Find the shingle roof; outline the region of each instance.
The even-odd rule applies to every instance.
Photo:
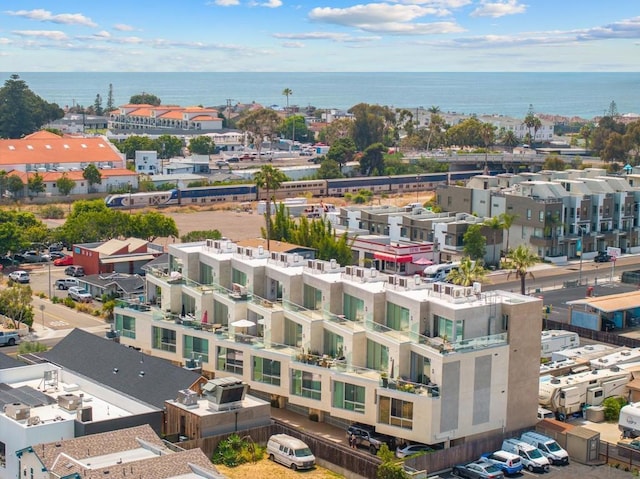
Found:
[[[177,397],[178,390],[190,388],[201,377],[197,373],[175,366],[166,360],[144,354],[136,350],[78,329],[74,330],[49,351],[36,355],[65,368],[97,381],[109,387],[157,408],[162,409],[165,401]]]
[[[111,479],[129,477],[135,477],[141,479],[160,479],[195,473],[194,467],[204,469],[213,477],[222,477],[200,449],[172,453],[148,425],[135,427],[85,436],[69,440],[37,445],[33,447],[33,452],[38,455],[44,466],[59,477],[68,477],[76,473],[81,477],[107,477]],[[127,458],[126,451],[146,449],[152,453],[153,449],[162,454],[149,457],[136,456]],[[112,462],[102,467],[92,466],[91,462],[98,462],[108,455],[116,455],[122,453],[125,460],[120,459],[120,465],[114,456]]]
[[[25,366],[25,363],[19,361],[5,354],[1,353],[0,354],[0,369],[7,369],[21,366]]]
[[[118,289],[127,294],[137,293],[144,289],[145,281],[143,278],[138,275],[131,275],[120,273],[112,273],[108,274],[103,274],[89,275],[82,278],[82,281],[92,285],[104,288],[114,284],[117,285]]]

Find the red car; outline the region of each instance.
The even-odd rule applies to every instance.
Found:
[[[54,260],[53,264],[56,266],[66,266],[73,265],[73,258],[71,255],[67,255],[62,258],[57,258],[59,259]]]

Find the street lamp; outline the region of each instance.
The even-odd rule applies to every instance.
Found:
[[[51,272],[51,265],[52,259],[53,258],[49,257],[48,262],[48,269],[49,297],[51,300],[52,296],[52,291]]]
[[[579,253],[580,257],[579,270],[579,280],[578,282],[580,286],[582,283],[582,275],[583,259],[584,241],[583,243],[584,235],[584,231],[583,226],[580,225],[578,226],[580,233],[579,247],[577,249]]]

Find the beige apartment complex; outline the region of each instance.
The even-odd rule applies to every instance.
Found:
[[[123,344],[141,348],[144,352],[193,367],[200,365],[207,376],[233,376],[248,382],[252,394],[269,400],[273,406],[284,407],[341,426],[355,421],[374,425],[378,431],[403,439],[431,444],[455,442],[494,431],[515,429],[533,424],[536,416],[541,324],[539,299],[506,292],[482,292],[479,283],[472,287],[422,283],[421,277],[402,277],[354,266],[341,267],[337,262],[306,259],[296,253],[269,252],[262,247],[244,247],[226,240],[170,245],[168,264],[148,267],[146,296],[135,302],[120,302],[115,311],[115,324]]]

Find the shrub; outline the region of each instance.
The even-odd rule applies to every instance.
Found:
[[[609,422],[617,422],[619,418],[620,411],[623,406],[627,404],[626,400],[621,397],[609,397],[611,398],[606,398],[603,402],[605,420]]]
[[[18,347],[18,354],[24,354],[40,352],[47,351],[48,347],[44,344],[38,342],[26,341],[20,343]]]
[[[62,298],[58,298],[60,297],[54,295],[51,299],[51,300],[53,304],[57,304],[63,302]]]
[[[63,304],[68,307],[74,309],[76,308],[76,303],[69,297],[67,297],[63,299]]]
[[[236,434],[233,434],[227,439],[219,443],[214,453],[212,460],[213,464],[223,464],[228,467],[234,467],[249,462],[258,462],[263,456],[266,449],[256,446],[249,436],[241,438]]]
[[[64,218],[64,211],[61,207],[54,205],[48,205],[41,208],[40,213],[41,216],[46,219],[60,219]]]

